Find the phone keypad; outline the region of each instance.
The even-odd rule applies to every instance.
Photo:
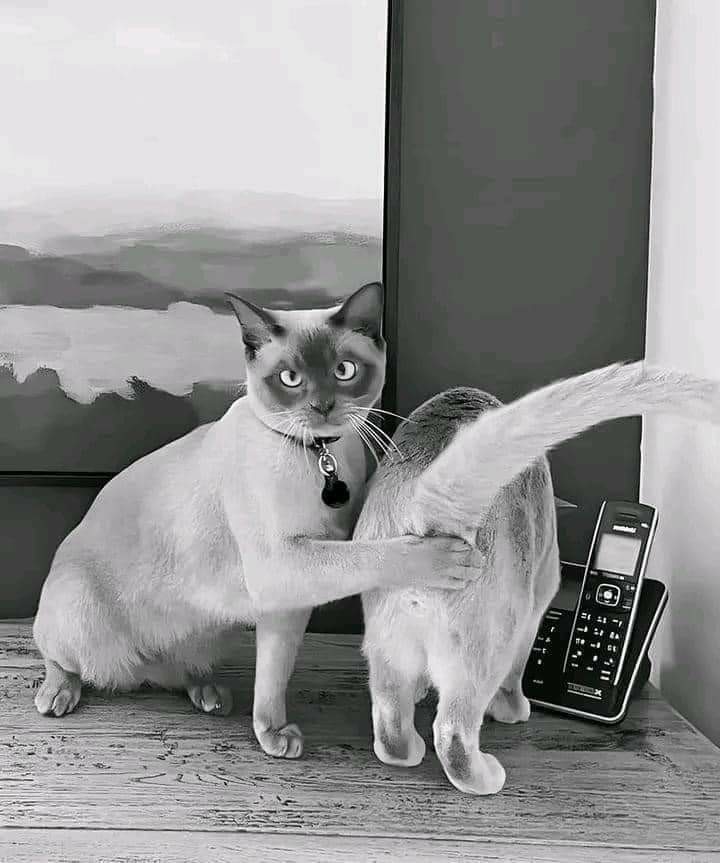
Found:
[[[541,668],[545,664],[554,644],[561,640],[558,621],[547,615],[542,621],[532,649],[529,661],[534,668]]]
[[[587,609],[580,611],[572,639],[568,663],[569,670],[579,677],[591,675],[606,683],[611,681],[618,667],[627,625],[627,615],[602,612]]]

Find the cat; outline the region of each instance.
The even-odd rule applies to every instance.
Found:
[[[531,708],[522,690],[521,679],[540,621],[559,586],[559,558],[551,477],[545,454],[555,446],[599,422],[645,412],[670,412],[720,423],[720,382],[655,369],[642,363],[613,365],[546,386],[504,406],[492,395],[470,388],[453,389],[425,401],[398,429],[393,440],[401,456],[386,455],[369,484],[367,497],[354,532],[354,541],[378,541],[404,534],[458,536],[475,545],[485,561],[483,577],[456,593],[421,588],[375,589],[362,594],[365,623],[363,650],[368,663],[375,753],[386,764],[418,766],[427,748],[414,726],[414,705],[432,685],[439,693],[433,729],[434,748],[449,780],[461,792],[493,795],[503,787],[506,771],[492,754],[480,751],[478,741],[484,714],[504,723],[528,720]]]
[[[379,586],[423,585],[455,590],[479,574],[480,556],[461,539],[401,537],[375,542],[348,542],[362,502],[367,474],[365,437],[381,434],[369,421],[384,384],[386,347],[382,335],[383,292],[380,283],[369,283],[331,309],[270,311],[234,296],[228,296],[239,322],[245,351],[247,395],[236,400],[217,422],[202,426],[131,464],[101,490],[83,520],[59,546],[42,590],[33,632],[47,671],[34,701],[39,713],[60,716],[76,709],[84,682],[102,688],[129,690],[146,683],[185,690],[200,711],[228,714],[233,706],[230,690],[211,679],[212,668],[231,656],[239,631],[253,624],[256,629],[256,671],[252,725],[262,749],[270,755],[292,758],[302,754],[302,733],[286,716],[285,690],[312,607]],[[319,470],[317,439],[323,439],[339,467],[333,483],[350,498],[335,509],[320,499],[326,480]]]

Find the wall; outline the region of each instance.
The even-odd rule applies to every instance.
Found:
[[[650,360],[672,367],[720,378],[720,81],[717,54],[720,37],[720,4],[715,0],[662,0],[658,3],[649,295],[648,300],[647,355]],[[654,678],[673,705],[720,745],[720,714],[717,709],[720,690],[720,534],[717,503],[720,498],[720,429],[664,417],[647,420],[643,437],[642,498],[659,507],[660,520],[652,561],[652,573],[668,584],[671,598],[654,646]]]
[[[644,348],[649,196],[654,3],[649,0],[489,0],[415,0],[405,3],[404,24],[398,325],[398,407],[404,414],[436,392],[453,385],[475,385],[508,400],[553,379],[618,360],[642,357]],[[638,499],[640,420],[613,422],[563,446],[552,459],[557,494],[581,505],[579,513],[563,517],[560,526],[561,552],[570,559],[585,558],[602,498]]]
[[[34,614],[40,589],[55,550],[64,537],[81,519],[97,493],[97,489],[89,488],[27,486],[0,486],[0,599],[0,618],[22,617]]]
[[[483,386],[506,400],[552,379],[620,359],[641,357],[644,345],[654,0],[410,0],[403,4],[399,200],[391,228],[399,231],[398,277],[397,388],[400,412],[407,412],[430,395],[454,384]],[[638,497],[640,422],[629,420],[606,425],[561,448],[552,460],[557,493],[582,505],[579,513],[563,517],[560,527],[562,553],[571,560],[584,558],[599,504],[604,497]],[[0,499],[0,521],[14,520],[14,530],[0,547],[0,616],[32,614],[49,559],[62,533],[77,521],[90,498],[89,492],[3,489]],[[313,622],[317,629],[338,630],[360,626],[358,604],[352,601],[323,611]]]

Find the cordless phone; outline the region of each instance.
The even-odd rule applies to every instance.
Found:
[[[647,649],[667,600],[667,591],[661,583],[645,577],[648,559],[657,524],[657,511],[650,506],[629,502],[605,501],[601,507],[586,565],[563,563],[562,568],[565,596],[569,593],[573,602],[556,603],[546,612],[530,654],[523,680],[524,693],[536,705],[607,723],[618,722],[624,717],[631,694],[642,675],[641,668],[648,666]]]

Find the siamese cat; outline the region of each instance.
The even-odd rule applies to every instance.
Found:
[[[501,722],[527,721],[531,706],[522,691],[521,679],[540,621],[559,586],[559,557],[556,535],[556,513],[546,452],[593,425],[618,417],[646,412],[667,412],[720,423],[720,383],[634,364],[609,366],[544,387],[504,407],[492,396],[475,389],[454,389],[435,396],[414,411],[393,437],[401,457],[385,457],[369,485],[367,497],[354,532],[354,542],[377,542],[406,534],[459,536],[475,546],[484,560],[482,577],[458,592],[411,587],[373,589],[362,594],[365,619],[364,652],[368,661],[375,753],[387,765],[418,766],[427,748],[414,727],[414,706],[431,684],[439,694],[433,733],[435,750],[451,783],[463,792],[492,795],[503,787],[506,772],[496,758],[478,747],[484,713]]]
[[[458,538],[400,536],[380,540],[347,542],[361,505],[367,473],[363,440],[381,435],[371,418],[385,379],[385,344],[381,335],[382,287],[371,282],[339,306],[322,310],[269,311],[230,295],[245,347],[247,395],[235,401],[220,420],[203,426],[131,464],[102,489],[84,518],[59,547],[42,590],[33,636],[45,660],[46,677],[34,700],[39,713],[62,717],[77,706],[83,682],[102,688],[127,690],[148,683],[168,688],[185,688],[197,709],[226,715],[232,707],[229,689],[213,682],[212,668],[233,656],[233,640],[241,628],[254,625],[258,634],[252,727],[261,746],[270,755],[293,758],[302,754],[302,734],[286,717],[285,690],[312,607],[365,590],[405,586],[441,588],[446,596],[479,574],[478,552]]]

